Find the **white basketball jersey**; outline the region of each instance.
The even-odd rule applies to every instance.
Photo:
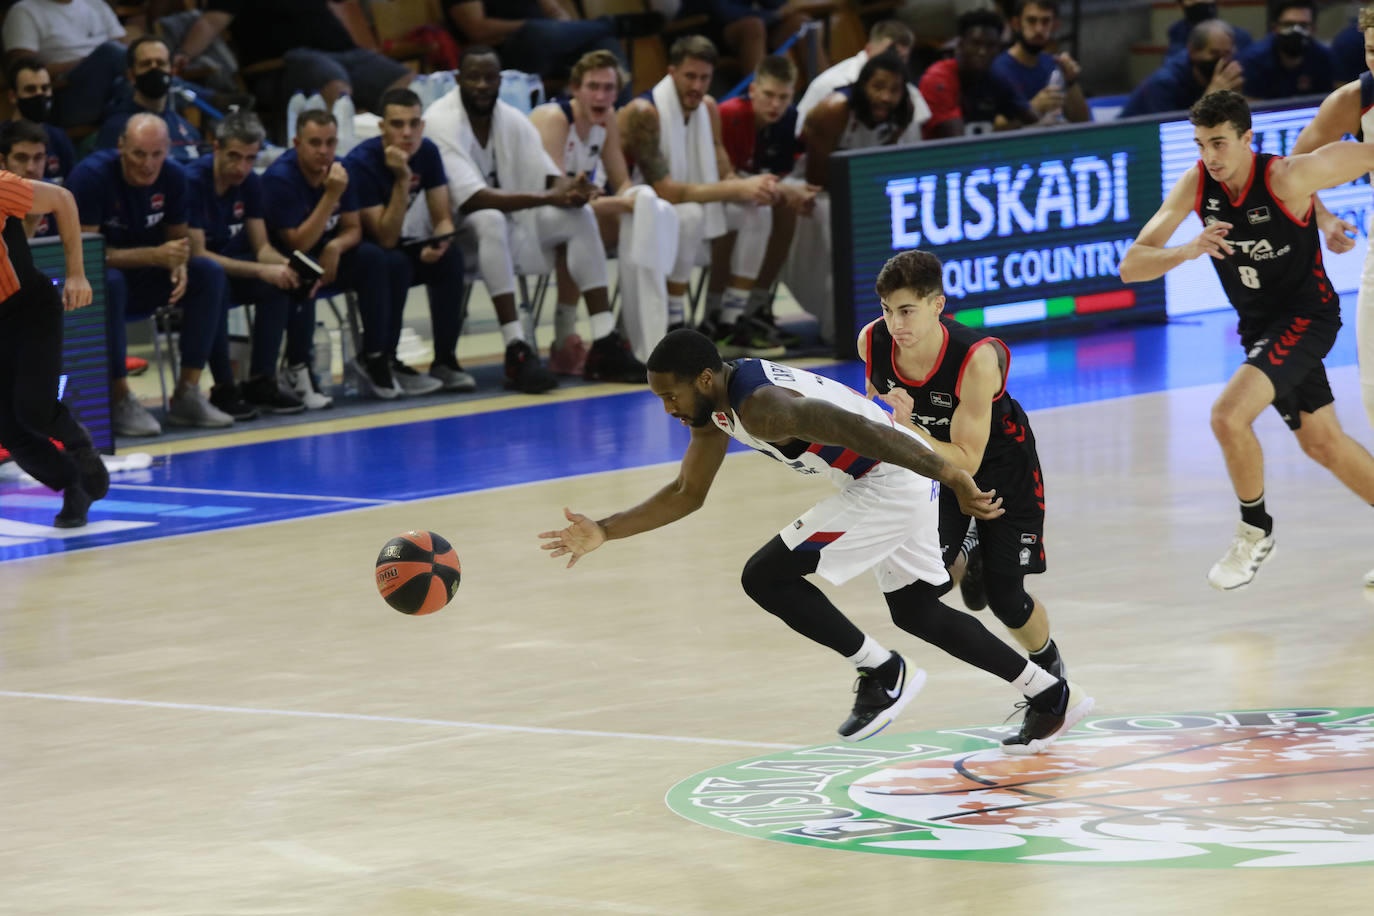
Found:
[[[569,100],[565,98],[557,100],[569,124],[569,130],[563,153],[563,167],[566,175],[573,176],[584,173],[593,184],[601,185],[604,180],[601,155],[605,144],[606,130],[602,125],[591,125],[585,140],[579,136]]]
[[[776,445],[757,438],[745,429],[737,414],[738,405],[760,388],[771,385],[797,392],[806,397],[820,399],[875,422],[897,429],[925,447],[930,448],[911,432],[896,424],[890,414],[875,402],[843,384],[803,370],[765,360],[742,359],[734,362],[735,371],[729,383],[730,412],[714,411],[712,417],[714,424],[736,440],[785,464],[803,475],[816,476],[824,475],[837,486],[843,488],[862,478],[877,478],[895,474],[917,476],[907,469],[863,456],[841,446],[795,441],[789,443],[784,451]]]

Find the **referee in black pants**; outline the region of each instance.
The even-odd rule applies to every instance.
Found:
[[[63,504],[53,523],[60,528],[84,527],[90,504],[108,492],[109,476],[88,432],[57,398],[61,360],[63,311],[84,307],[92,302],[92,290],[84,272],[79,216],[73,196],[61,186],[25,179],[7,171],[0,171],[0,219],[4,220],[0,258],[0,441],[21,468],[49,488],[63,493]],[[60,298],[52,281],[34,267],[22,220],[29,213],[54,213],[65,253],[66,277]],[[17,131],[27,122],[11,122],[0,129],[0,156],[6,156]],[[52,440],[63,444],[60,451]]]

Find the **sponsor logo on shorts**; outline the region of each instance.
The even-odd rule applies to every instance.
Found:
[[[944,407],[948,408],[953,406],[953,399],[951,395],[947,393],[935,391],[930,391],[930,400],[932,404],[938,407]]]
[[[1374,708],[1324,708],[1092,716],[1062,736],[1048,755],[1004,756],[998,744],[1017,724],[876,735],[860,744],[830,744],[784,750],[713,768],[683,780],[667,792],[667,805],[683,817],[714,828],[761,839],[843,851],[957,860],[1014,863],[1292,871],[1296,867],[1374,864],[1374,810],[1368,803],[1368,772],[1359,763],[1374,758]]]
[[[1269,338],[1262,338],[1253,345],[1247,353],[1247,357],[1252,359],[1257,357],[1262,353],[1269,342]]]
[[[803,522],[800,518],[793,523],[794,529],[801,529],[803,526]]]
[[[1020,536],[1020,543],[1023,545],[1035,545],[1039,539],[1036,533],[1022,533]]]
[[[1031,558],[1031,552],[1029,548],[1023,547],[1019,552],[1019,565],[1027,568],[1030,564]]]

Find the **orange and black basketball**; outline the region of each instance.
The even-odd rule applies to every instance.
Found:
[[[377,587],[381,595],[392,608],[406,614],[423,615],[432,613],[446,606],[456,593],[460,580],[460,565],[455,549],[442,537],[430,531],[411,531],[393,538],[385,544],[377,558],[375,571]]]

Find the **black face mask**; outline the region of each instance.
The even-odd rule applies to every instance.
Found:
[[[1217,18],[1217,3],[1201,3],[1185,7],[1183,13],[1186,20],[1192,25],[1211,19]]]
[[[22,118],[35,123],[43,123],[49,119],[52,109],[52,97],[48,95],[36,95],[18,99],[16,107]]]
[[[1280,53],[1291,57],[1300,57],[1304,55],[1310,39],[1306,30],[1298,25],[1279,33],[1275,37],[1275,46]]]
[[[169,72],[159,69],[152,69],[139,74],[134,81],[135,89],[146,98],[156,100],[166,97],[170,89],[172,78]]]
[[[1195,75],[1201,85],[1205,86],[1209,84],[1220,62],[1221,58],[1211,58],[1213,59],[1202,60],[1190,59],[1190,63]]]
[[[1023,34],[1018,36],[1018,43],[1029,53],[1037,55],[1043,51],[1046,46],[1045,42],[1036,43]]]

